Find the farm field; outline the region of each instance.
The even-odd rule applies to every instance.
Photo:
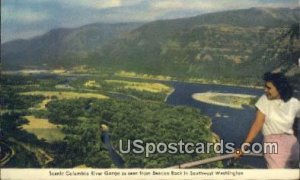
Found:
[[[19,94],[23,95],[39,96],[40,95],[46,97],[50,97],[54,96],[58,98],[59,99],[64,99],[81,98],[92,98],[103,99],[107,99],[108,97],[104,95],[92,93],[83,93],[73,92],[49,91],[34,91],[30,92],[21,93]]]
[[[28,132],[36,135],[39,140],[44,139],[48,142],[61,141],[65,137],[61,130],[61,126],[53,124],[48,121],[48,119],[45,119],[37,118],[33,116],[25,116],[23,117],[29,121],[28,124],[23,124],[21,127]]]

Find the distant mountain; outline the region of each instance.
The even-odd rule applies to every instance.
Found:
[[[141,25],[141,23],[127,23],[111,24],[95,23],[76,28],[61,28],[52,30],[44,35],[32,38],[27,40],[21,39],[1,44],[1,57],[4,67],[10,68],[13,67],[20,67],[31,65],[40,66],[43,64],[53,66],[61,66],[76,65],[77,63],[84,62],[84,59],[88,57],[89,54],[97,51],[106,43],[113,39],[120,37]]]
[[[256,77],[260,76],[263,72],[272,70],[283,65],[288,66],[298,60],[300,47],[299,40],[292,36],[290,32],[292,27],[299,27],[298,23],[300,19],[300,8],[294,9],[283,8],[275,9],[251,8],[251,9],[212,13],[189,18],[171,20],[157,21],[146,24],[128,34],[127,36],[103,47],[102,51],[94,56],[103,61],[107,61],[106,64],[128,70],[187,77],[223,78],[242,78],[251,76]],[[294,41],[292,45],[290,35]]]
[[[213,78],[247,78],[260,76],[263,72],[275,69],[279,67],[287,68],[296,62],[300,54],[300,43],[294,27],[299,27],[298,23],[300,19],[300,8],[251,8],[249,9],[235,10],[223,12],[211,13],[188,18],[155,21],[143,25],[137,24],[105,25],[115,30],[108,31],[103,29],[102,25],[91,25],[75,29],[62,29],[54,30],[42,36],[29,40],[22,40],[6,43],[1,46],[3,64],[25,65],[47,64],[51,66],[68,66],[79,64],[85,64],[95,67],[99,66],[145,73],[170,75],[180,77]]]

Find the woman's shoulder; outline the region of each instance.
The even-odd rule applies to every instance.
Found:
[[[292,98],[288,101],[291,102],[296,103],[300,103],[299,99],[295,97],[290,97]]]
[[[264,101],[268,101],[268,99],[266,95],[264,94],[262,95],[258,98],[258,102],[261,101],[266,102]]]
[[[265,104],[270,102],[269,101],[266,95],[264,94],[262,95],[258,98],[258,99],[256,103],[256,107],[258,105],[267,105]]]
[[[298,99],[294,97],[293,97],[286,103],[289,104],[293,107],[298,108],[300,108],[300,103],[299,99]]]

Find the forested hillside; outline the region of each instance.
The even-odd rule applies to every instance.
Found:
[[[2,50],[1,57],[4,69],[9,68],[35,67],[44,68],[62,67],[67,68],[80,65],[87,65],[94,68],[109,68],[114,71],[121,70],[152,74],[166,75],[183,78],[230,79],[242,80],[246,78],[255,82],[266,71],[270,71],[283,66],[287,68],[296,63],[300,53],[299,28],[298,23],[300,19],[300,9],[278,8],[252,8],[205,14],[189,18],[156,21],[144,24],[134,24],[130,23],[118,24],[96,24],[74,29],[59,29],[51,31],[45,35],[28,40],[20,40],[6,43],[0,46]]]

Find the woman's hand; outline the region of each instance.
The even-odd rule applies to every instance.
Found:
[[[236,149],[234,153],[235,153],[235,159],[237,159],[241,158],[242,155],[243,157],[243,151],[240,149]]]

